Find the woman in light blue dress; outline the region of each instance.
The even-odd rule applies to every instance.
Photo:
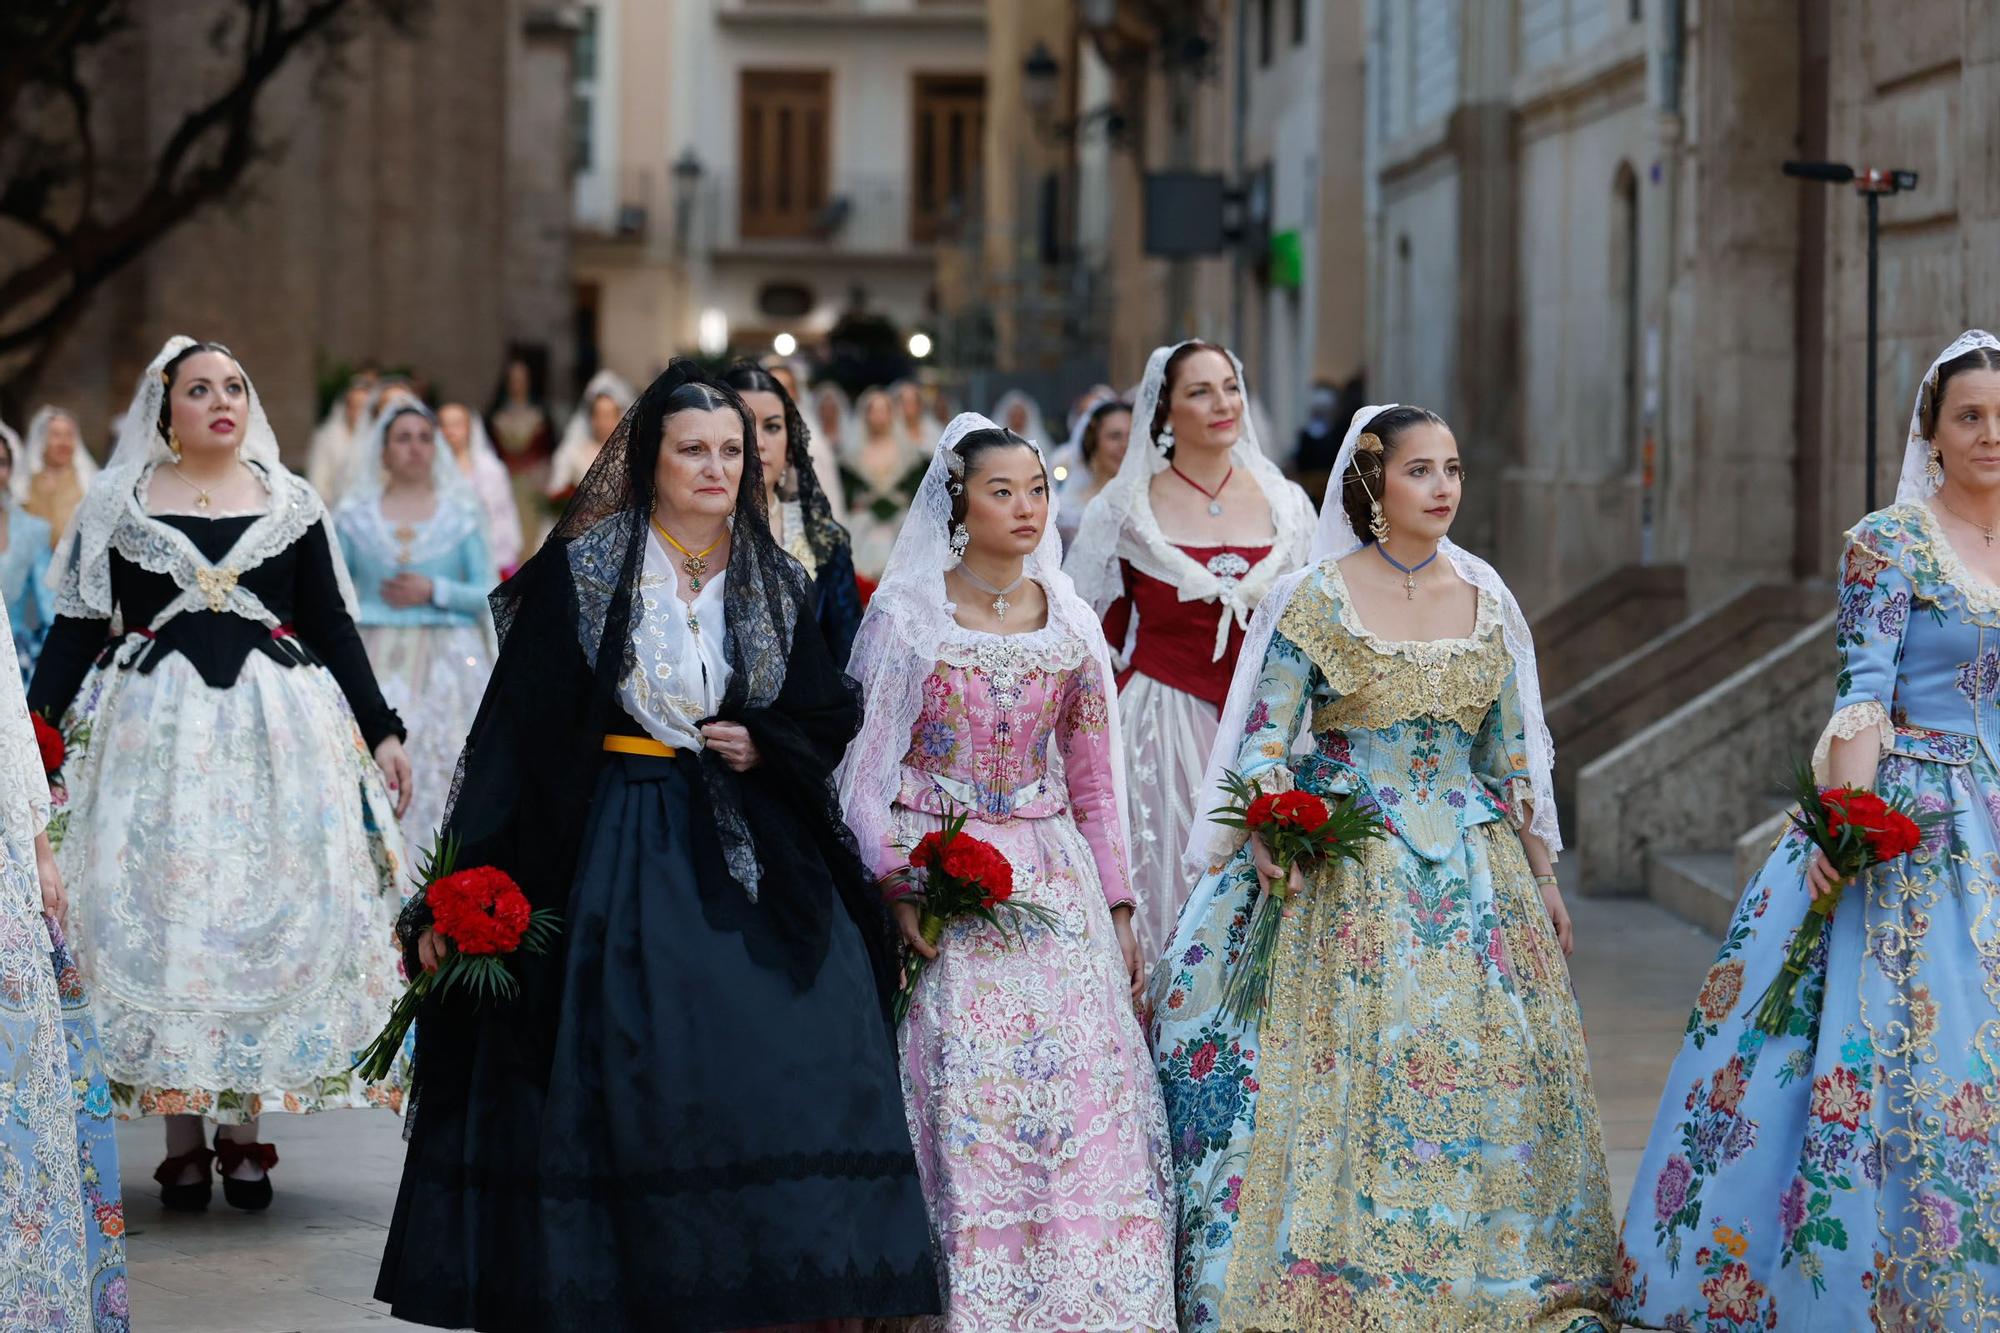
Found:
[[[61,928],[63,892],[45,830],[51,811],[50,791],[19,678],[0,670],[0,1091],[0,1329],[122,1333],[130,1325],[123,1239],[125,1229],[109,1087],[93,1018]]]
[[[1445,538],[1463,479],[1452,434],[1432,413],[1365,407],[1350,426],[1309,568],[1276,584],[1252,622],[1196,810],[1222,805],[1221,772],[1233,768],[1267,792],[1359,793],[1380,811],[1388,832],[1354,860],[1296,868],[1277,941],[1268,1005],[1245,1022],[1221,1002],[1272,863],[1263,845],[1221,825],[1198,822],[1186,861],[1201,876],[1152,979],[1154,1053],[1165,1093],[1179,1197],[1179,1312],[1182,1330],[1600,1331],[1608,1308],[1614,1233],[1596,1101],[1565,961],[1571,929],[1549,865],[1560,845],[1553,812],[1552,759],[1526,622],[1495,571]]]
[[[495,646],[486,598],[498,580],[490,555],[480,497],[439,438],[434,415],[412,397],[385,405],[364,442],[348,492],[335,512],[335,527],[358,597],[357,626],[386,701],[408,721],[413,794],[402,824],[413,852],[429,848],[442,818],[458,758],[491,673]]]
[[[1868,516],[1847,535],[1839,597],[1834,713],[1814,757],[1819,781],[1908,794],[1922,810],[1955,812],[1914,852],[1849,882],[1798,986],[1796,1014],[1783,1035],[1764,1035],[1753,1020],[1814,894],[1833,883],[1823,857],[1795,834],[1784,836],[1746,890],[1689,1019],[1684,1045],[1669,1075],[1625,1220],[1615,1291],[1618,1314],[1637,1326],[1728,1333],[1754,1328],[1967,1331],[2000,1326],[2000,873],[2000,554],[1991,543],[2000,519],[2000,480],[1988,459],[2000,453],[2000,338],[1973,330],[1945,349],[1920,388],[1896,505]]]
[[[0,429],[0,495],[0,600],[4,600],[12,626],[12,640],[24,680],[32,674],[33,665],[54,618],[53,596],[48,578],[53,540],[49,523],[27,511],[16,501],[11,483],[19,449],[11,431]]]

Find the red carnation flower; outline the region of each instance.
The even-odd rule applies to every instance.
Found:
[[[35,738],[46,775],[52,780],[58,775],[66,759],[66,744],[60,731],[39,714],[31,714]]]
[[[448,875],[429,886],[427,899],[432,910],[435,930],[463,953],[475,955],[510,953],[517,948],[530,923],[532,909],[515,881],[497,868],[482,866]]]
[[[1329,811],[1324,801],[1309,792],[1294,790],[1279,795],[1276,802],[1276,813],[1279,820],[1290,827],[1314,831],[1329,819]]]
[[[933,832],[924,835],[910,854],[909,861],[912,866],[919,869],[928,869],[936,863],[942,839],[939,833]]]
[[[1277,818],[1278,795],[1273,793],[1265,793],[1257,796],[1249,803],[1244,818],[1248,827],[1255,829],[1267,826]]]

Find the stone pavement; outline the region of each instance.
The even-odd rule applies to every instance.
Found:
[[[266,1122],[284,1160],[274,1174],[278,1199],[269,1213],[249,1216],[217,1203],[204,1216],[165,1215],[150,1173],[161,1156],[159,1127],[151,1122],[121,1126],[120,1146],[128,1213],[131,1298],[135,1328],[147,1333],[337,1333],[397,1326],[370,1297],[385,1230],[393,1206],[402,1152],[398,1121],[382,1113],[344,1112],[300,1119],[273,1117]],[[1696,990],[1712,958],[1716,942],[1646,902],[1578,900],[1572,903],[1581,948],[1573,970],[1588,1029],[1617,1207],[1622,1208],[1659,1092]]]

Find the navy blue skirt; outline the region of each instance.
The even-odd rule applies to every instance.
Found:
[[[525,971],[522,1002],[553,1020],[538,1037],[502,1012],[419,1027],[420,1039],[476,1042],[461,1088],[427,1085],[418,1102],[411,1151],[377,1294],[404,1320],[481,1329],[727,1329],[848,1317],[892,1317],[937,1311],[935,1271],[893,1055],[859,933],[837,908],[829,954],[810,987],[801,991],[773,960],[782,956],[768,916],[728,877],[692,757],[609,756],[598,782],[559,949]]]

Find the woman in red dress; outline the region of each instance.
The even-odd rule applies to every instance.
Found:
[[[1135,401],[1132,442],[1119,473],[1091,502],[1066,565],[1080,593],[1105,617],[1106,636],[1119,661],[1120,708],[1128,774],[1133,882],[1140,898],[1135,922],[1148,955],[1164,947],[1190,887],[1179,862],[1196,811],[1192,809],[1249,616],[1275,579],[1304,563],[1316,516],[1309,498],[1263,454],[1256,439],[1238,360],[1225,348],[1194,340],[1154,350]]]

